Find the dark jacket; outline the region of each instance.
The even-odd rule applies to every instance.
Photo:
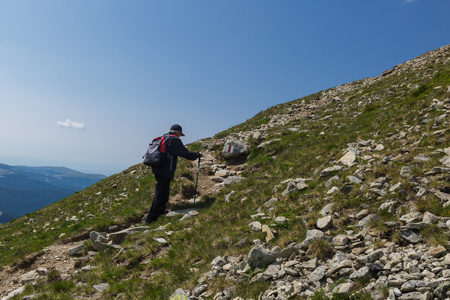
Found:
[[[152,173],[160,175],[172,179],[174,178],[174,174],[177,166],[177,160],[178,156],[185,158],[189,160],[195,160],[201,156],[198,152],[190,152],[184,145],[180,139],[176,136],[170,135],[166,144],[168,147],[169,159],[167,163],[163,165],[155,167],[152,167]]]

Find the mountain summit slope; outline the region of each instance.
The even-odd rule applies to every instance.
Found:
[[[450,257],[447,253],[450,222],[450,150],[449,127],[450,91],[450,46],[446,46],[399,65],[377,77],[364,79],[336,87],[262,111],[254,117],[213,137],[189,145],[190,149],[203,151],[199,184],[200,199],[193,203],[196,165],[186,161],[180,164],[172,190],[169,214],[149,226],[143,226],[142,219],[150,205],[155,182],[149,168],[141,164],[105,179],[70,197],[0,227],[0,262],[4,267],[0,274],[1,295],[33,295],[41,299],[266,299],[446,299],[450,284]]]

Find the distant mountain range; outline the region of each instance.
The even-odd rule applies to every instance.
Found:
[[[14,219],[41,208],[67,197],[78,191],[82,190],[91,185],[107,177],[100,174],[87,174],[63,167],[42,167],[12,166],[0,163],[0,223],[6,223]]]

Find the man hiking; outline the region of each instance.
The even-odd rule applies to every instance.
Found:
[[[182,131],[182,127],[175,123],[170,129],[166,143],[167,150],[169,157],[168,161],[164,164],[159,166],[152,166],[152,171],[156,179],[155,195],[149,212],[145,219],[145,224],[149,224],[157,220],[159,216],[164,214],[166,211],[166,205],[169,199],[169,193],[171,180],[173,180],[175,171],[177,166],[177,160],[178,156],[182,157],[189,160],[195,160],[202,156],[202,152],[191,152],[185,147],[180,138],[180,136],[185,136]]]

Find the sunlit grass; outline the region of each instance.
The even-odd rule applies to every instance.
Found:
[[[250,138],[250,154],[246,162],[243,175],[246,179],[216,194],[202,195],[195,205],[186,202],[170,204],[172,210],[194,208],[201,212],[198,216],[183,220],[179,217],[162,217],[148,229],[166,225],[165,230],[129,235],[122,244],[123,251],[101,251],[88,263],[98,268],[87,272],[79,272],[72,280],[62,281],[54,274],[31,289],[27,287],[27,294],[39,293],[38,299],[69,299],[75,295],[87,296],[94,293],[93,285],[105,282],[111,285],[103,297],[114,299],[121,292],[128,299],[167,299],[176,288],[191,289],[197,285],[200,277],[211,268],[210,262],[217,256],[246,256],[252,247],[251,242],[241,247],[235,244],[242,239],[265,241],[265,234],[251,231],[248,224],[253,221],[251,215],[261,212],[265,214],[259,221],[272,229],[276,236],[268,245],[282,247],[303,241],[307,230],[316,228],[319,211],[328,203],[335,203],[334,211],[339,217],[333,219],[334,228],[330,228],[330,235],[345,234],[346,230],[358,231],[352,224],[355,215],[364,204],[370,207],[370,211],[379,215],[380,219],[370,223],[372,234],[398,244],[403,242],[397,231],[389,231],[384,222],[397,220],[399,215],[410,211],[407,201],[414,201],[420,211],[448,217],[450,209],[442,209],[442,203],[431,196],[415,200],[415,185],[399,175],[401,167],[409,165],[415,177],[424,177],[443,155],[433,154],[434,149],[443,147],[435,132],[434,123],[422,124],[425,115],[434,120],[441,112],[427,111],[433,98],[448,96],[444,89],[434,89],[436,85],[450,86],[448,67],[426,81],[416,82],[417,88],[402,87],[387,95],[391,85],[401,85],[407,76],[414,78],[414,74],[405,74],[394,82],[384,79],[360,91],[352,90],[341,96],[346,100],[341,107],[332,101],[312,116],[297,119],[288,124],[266,130],[266,136],[257,141]],[[67,239],[90,230],[107,231],[111,225],[129,226],[142,225],[142,219],[151,204],[155,181],[148,166],[136,165],[66,199],[2,226],[0,232],[0,264],[5,265],[23,261],[28,254],[37,252],[50,245],[62,235]],[[359,160],[359,164],[368,165],[365,183],[355,184],[349,193],[338,192],[328,196],[325,182],[330,178],[320,178],[320,170],[337,163],[351,143],[360,140],[371,140],[382,143],[386,150],[377,158],[372,150],[362,153],[371,156],[370,162]],[[280,114],[293,107],[313,102],[322,97],[324,93],[320,93],[267,109],[246,122],[218,134],[215,138],[225,138],[231,133],[252,131],[259,126],[268,124],[274,114]],[[191,173],[190,162],[180,160],[177,177],[172,187],[172,196],[191,197],[194,177]],[[380,177],[388,177],[390,184],[403,183],[403,192],[382,197],[373,197],[367,194],[367,183]],[[267,289],[270,283],[252,283],[250,278],[236,284],[238,296],[246,298],[258,298],[261,292]],[[327,260],[333,253],[333,246],[321,239],[310,244],[308,255]],[[430,245],[446,244],[446,235],[435,225],[422,229],[421,234]],[[286,185],[279,185],[283,180],[298,178],[308,179],[306,189],[281,196]],[[384,210],[376,211],[380,204],[394,197],[399,203],[396,214]],[[414,150],[404,150],[404,141],[389,138],[400,131],[407,131],[406,142],[417,142]],[[347,183],[346,176],[353,174],[359,166],[354,166],[338,174],[337,187]],[[205,148],[200,141],[191,146],[194,151],[221,152],[220,144]],[[222,278],[215,278],[211,289],[216,292],[228,285]],[[384,164],[380,162],[384,155],[400,155],[402,160]],[[424,153],[432,158],[429,162],[415,163],[414,156]],[[279,216],[287,217],[287,222],[276,225],[272,220]],[[155,236],[168,239],[168,245],[161,245],[154,241]],[[314,295],[315,299],[329,299],[318,290]],[[93,249],[91,242],[86,242],[83,254]],[[230,191],[235,191],[228,203],[223,200]],[[278,198],[270,207],[264,204],[271,198]],[[259,148],[260,143],[277,139],[271,143]],[[370,299],[361,294],[353,299]],[[409,127],[421,126],[417,133]],[[372,102],[359,106],[359,101],[366,103],[370,97]],[[440,181],[429,184],[439,188]],[[83,287],[76,287],[77,282],[86,283]],[[291,131],[294,126],[300,130]]]

